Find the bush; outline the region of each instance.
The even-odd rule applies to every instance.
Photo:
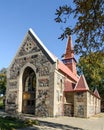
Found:
[[[35,125],[39,125],[39,121],[37,120],[26,119],[25,122],[27,125],[31,126]]]

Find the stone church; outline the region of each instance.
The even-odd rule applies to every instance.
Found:
[[[44,117],[42,116],[46,117],[51,116],[49,117],[61,116],[65,115],[66,116],[85,117],[89,117],[98,113],[100,113],[100,97],[98,92],[96,88],[94,92],[90,91],[87,83],[85,79],[84,75],[79,76],[77,75],[76,64],[76,60],[74,56],[74,51],[72,47],[72,43],[70,35],[68,38],[67,44],[66,51],[62,60],[63,61],[61,61],[49,51],[33,31],[32,29],[29,29],[22,43],[15,56],[8,69],[7,76],[7,85],[5,107],[5,111],[9,113],[16,113],[31,114],[35,116]]]

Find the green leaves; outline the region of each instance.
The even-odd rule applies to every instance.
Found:
[[[66,23],[67,17],[65,16],[69,16],[72,10],[72,8],[67,5],[63,5],[65,6],[60,6],[59,9],[56,9],[56,13],[54,14],[58,17],[55,18],[55,21],[60,23],[61,22]]]
[[[72,31],[68,26],[66,29],[65,27],[64,33],[62,33],[60,37],[58,38],[62,40],[65,38],[69,35],[71,35]]]
[[[60,6],[56,11],[55,15],[57,16],[55,19],[56,22],[61,23],[65,23],[65,28],[64,30],[63,28],[63,32],[59,38],[63,40],[65,38],[69,35],[76,34],[76,39],[75,50],[76,54],[88,54],[93,51],[94,52],[98,51],[102,51],[104,47],[104,1],[102,0],[73,0],[73,5],[75,6],[66,5]],[[73,24],[69,21],[71,21],[72,17],[74,19],[76,19],[75,26],[73,27],[70,25]],[[66,31],[69,27],[70,31]],[[67,25],[69,26],[66,27],[66,25]],[[71,19],[70,18],[71,16]]]
[[[86,56],[87,55],[80,57],[78,64],[77,63],[78,70],[80,74],[83,73],[84,73],[85,76],[88,84],[91,90],[92,88],[92,90],[96,87],[97,87],[101,95],[104,97],[104,89],[103,85],[104,87],[104,53],[100,52],[95,52],[97,53],[91,52],[91,53]],[[103,91],[101,91],[102,89],[103,89]]]

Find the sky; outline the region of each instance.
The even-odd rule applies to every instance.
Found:
[[[56,16],[55,17],[55,12],[57,8],[61,5],[72,4],[72,0],[0,0],[0,71],[2,68],[6,68],[9,66],[13,59],[26,34],[29,28],[33,28],[32,29],[43,43],[48,49],[51,52],[55,55],[60,59],[61,59],[62,54],[66,52],[65,51],[67,39],[66,39],[62,41],[58,39],[58,38],[62,32],[62,29],[63,25],[61,25],[55,22],[54,20]],[[73,26],[74,21],[73,20],[73,19],[69,19]],[[73,43],[75,41],[75,37],[72,36]]]

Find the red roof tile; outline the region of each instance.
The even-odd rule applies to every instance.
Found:
[[[76,91],[82,91],[89,90],[89,88],[85,79],[84,75],[81,75],[78,82],[77,83],[74,89]]]
[[[65,79],[64,85],[65,89],[64,87],[64,92],[73,92],[74,91],[73,86],[73,85],[70,81],[66,80]]]
[[[59,61],[58,64],[58,69],[60,70],[72,79],[76,82],[78,81],[78,77],[75,75],[73,73],[63,62]]]
[[[99,93],[97,89],[97,87],[94,92],[94,95],[98,97],[99,99],[100,97]]]

